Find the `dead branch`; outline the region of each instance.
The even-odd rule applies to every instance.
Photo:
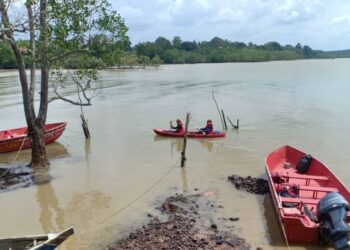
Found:
[[[55,94],[56,94],[57,97],[50,99],[49,102],[51,102],[55,100],[59,99],[72,104],[78,106],[91,106],[91,104],[90,100],[87,100],[87,103],[85,103],[74,101],[70,99],[63,97],[65,96],[60,95],[60,94],[57,89],[57,85],[53,85],[53,89]]]

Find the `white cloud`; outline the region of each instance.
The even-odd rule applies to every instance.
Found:
[[[341,15],[343,16],[339,16],[332,19],[332,23],[335,24],[342,24],[349,25],[350,23],[350,15]]]
[[[139,18],[143,16],[143,12],[139,9],[127,6],[124,6],[120,8],[119,11],[125,18],[131,19],[135,19]]]
[[[222,9],[221,9],[213,19],[212,18],[213,22],[224,23],[230,23],[239,21],[243,19],[244,18],[244,14],[243,11],[239,10],[238,11],[234,10],[229,7],[227,7]]]
[[[308,45],[315,49],[345,49],[350,47],[350,39],[346,35],[350,30],[350,1],[336,0],[329,1],[325,0],[233,0],[149,0],[145,1],[137,0],[114,0],[113,4],[116,9],[124,17],[129,28],[129,36],[134,44],[143,41],[154,41],[159,35],[171,39],[178,34],[184,40],[195,40],[199,41],[210,40],[215,36],[234,41],[253,42],[258,44],[270,41],[276,41],[284,44],[288,43],[294,45],[299,42],[304,45]]]

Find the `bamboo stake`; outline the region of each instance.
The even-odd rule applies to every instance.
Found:
[[[85,118],[82,105],[80,105],[81,111],[80,117],[81,117],[82,122],[82,126],[86,140],[87,139],[91,137],[90,134],[88,126],[87,121]],[[80,104],[82,103],[81,99],[79,86],[77,84],[77,90]]]
[[[234,125],[233,123],[227,115],[227,118],[230,123],[234,129],[239,129],[239,119],[237,119],[237,125]]]
[[[229,121],[233,128],[235,128],[235,126],[228,116],[227,117],[228,121]]]
[[[212,91],[212,96],[217,108],[219,114],[223,129],[225,129],[223,119],[218,105],[214,95],[214,91]]]
[[[227,129],[227,125],[224,113],[223,109],[221,109],[223,119],[225,128],[225,132]]]
[[[82,127],[84,132],[84,134],[86,138],[86,139],[90,138],[90,133],[88,127],[88,125],[83,113],[79,116],[81,116],[82,123]]]
[[[190,118],[190,113],[187,113],[186,117],[185,130],[184,138],[183,147],[181,154],[181,167],[184,167],[185,165],[186,158],[185,154],[186,154],[187,136],[188,126]]]

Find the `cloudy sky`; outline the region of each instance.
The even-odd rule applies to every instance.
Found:
[[[233,41],[251,42],[261,44],[271,41],[276,41],[284,45],[289,44],[294,45],[299,42],[303,45],[308,45],[314,49],[331,50],[350,49],[350,1],[346,0],[112,0],[113,7],[125,18],[125,22],[129,29],[129,35],[133,44],[146,41],[154,41],[158,36],[163,36],[171,40],[175,36],[180,36],[182,40],[197,41],[209,40],[216,36]]]

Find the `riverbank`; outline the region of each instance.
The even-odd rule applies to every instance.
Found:
[[[149,214],[150,222],[146,225],[129,234],[128,236],[119,240],[114,244],[107,247],[108,250],[127,249],[239,249],[243,250],[247,249],[251,249],[250,245],[242,238],[234,234],[227,229],[218,227],[213,218],[215,211],[218,207],[211,191],[206,193],[189,195],[176,194],[167,198],[157,209],[167,218],[163,219]],[[236,217],[226,218],[234,224],[239,218]]]
[[[11,168],[0,168],[0,190],[3,191],[11,190],[12,189],[21,187],[25,187],[29,186],[33,184],[34,177],[32,169],[28,168],[29,167],[17,166],[19,167]]]
[[[243,238],[236,235],[228,228],[224,227],[220,228],[214,219],[214,213],[223,206],[217,204],[216,194],[213,192],[206,192],[189,195],[177,194],[170,196],[157,208],[165,218],[161,219],[150,214],[147,215],[150,219],[149,223],[141,228],[137,229],[115,243],[107,247],[108,250],[131,249],[241,249],[239,250],[251,249],[251,245]],[[244,177],[236,175],[228,176],[228,180],[239,190],[262,195],[268,193],[268,184],[266,180],[261,178],[255,178],[250,176]],[[236,221],[241,218],[233,216],[228,218],[220,218],[231,223],[233,227]],[[260,246],[255,249],[262,249]]]

